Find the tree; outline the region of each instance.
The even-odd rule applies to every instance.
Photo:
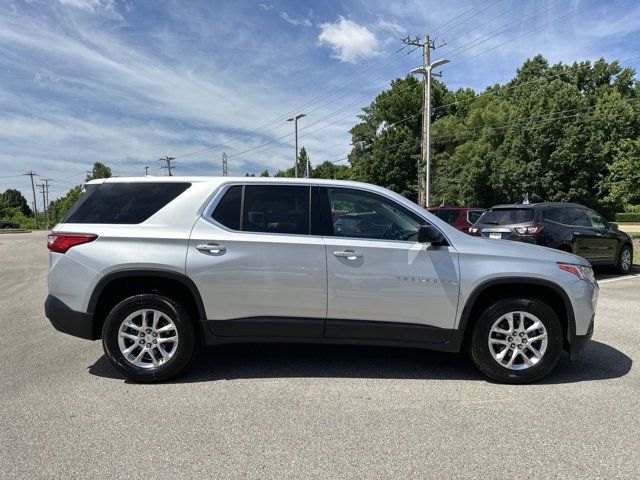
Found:
[[[312,169],[311,176],[312,178],[333,179],[349,179],[349,167],[345,165],[338,165],[330,161],[325,161],[316,167]]]
[[[99,162],[94,162],[91,173],[87,175],[85,181],[89,181],[95,179],[108,178],[112,176],[112,172],[110,168],[103,164]]]
[[[0,217],[8,216],[7,210],[9,209],[18,208],[21,213],[25,216],[31,216],[32,212],[28,205],[27,201],[18,189],[7,189],[6,191],[0,194]]]
[[[306,169],[308,154],[304,146],[300,150],[298,156],[298,177],[303,177]],[[283,170],[278,171],[275,175],[275,177],[295,178],[295,167],[290,167],[289,169]],[[311,177],[313,172],[313,168],[310,162],[310,169],[311,171],[309,177]]]

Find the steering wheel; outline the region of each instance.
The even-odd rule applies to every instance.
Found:
[[[396,227],[392,222],[385,230],[383,234],[383,238],[388,239],[396,239],[397,237],[397,229]]]

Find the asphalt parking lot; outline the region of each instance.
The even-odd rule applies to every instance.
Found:
[[[601,294],[594,338],[575,362],[563,356],[555,371],[540,383],[523,386],[490,384],[463,355],[373,347],[270,345],[237,345],[201,350],[189,372],[172,383],[144,386],[125,382],[106,361],[99,342],[84,341],[56,332],[43,315],[48,260],[44,233],[0,235],[0,469],[1,478],[137,478],[141,477],[210,478],[443,478],[472,477],[503,478],[580,478],[613,477],[636,478],[640,475],[640,369],[637,364],[640,333],[640,268],[629,278],[601,275]]]

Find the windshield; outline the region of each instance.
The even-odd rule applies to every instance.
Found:
[[[479,219],[478,223],[482,224],[497,225],[508,225],[526,223],[533,221],[534,217],[534,212],[532,209],[518,208],[506,208],[502,209],[498,209],[486,211]]]

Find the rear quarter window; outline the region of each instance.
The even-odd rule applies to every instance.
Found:
[[[97,185],[89,185],[86,192],[74,205],[65,216],[62,223],[138,224],[143,222],[156,213],[189,188],[191,183],[145,182],[131,182],[129,183],[105,183]]]

